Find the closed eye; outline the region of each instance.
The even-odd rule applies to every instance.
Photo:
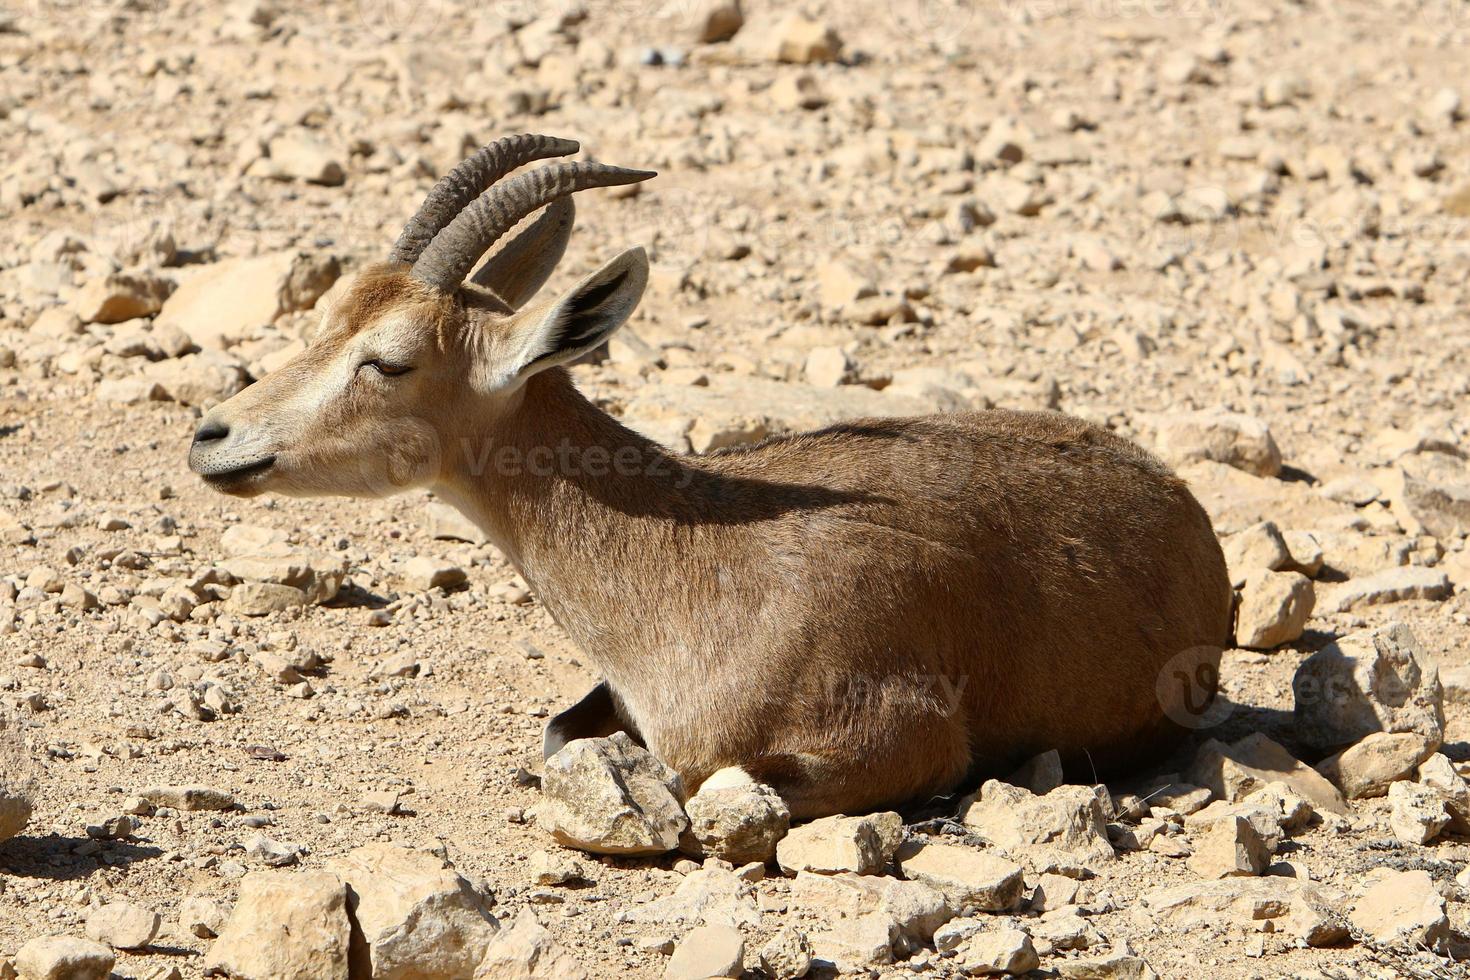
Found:
[[[383,376],[394,377],[408,373],[412,368],[406,365],[399,365],[376,359],[372,359],[364,362],[361,366],[373,369]]]

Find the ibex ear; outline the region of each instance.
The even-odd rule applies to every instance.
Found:
[[[631,315],[641,298],[648,279],[648,258],[643,248],[636,247],[624,252],[587,277],[551,304],[526,311],[517,325],[518,351],[515,373],[521,377],[573,360],[601,345]]]

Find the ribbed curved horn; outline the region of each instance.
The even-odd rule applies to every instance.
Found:
[[[513,170],[531,161],[576,153],[580,147],[576,141],[532,134],[523,134],[505,137],[481,148],[440,179],[430,191],[417,211],[406,224],[390,253],[390,261],[415,263],[434,237],[487,188]]]
[[[459,213],[432,241],[414,265],[413,276],[442,291],[451,292],[459,288],[470,268],[496,241],[523,218],[557,198],[590,188],[635,183],[657,175],[653,172],[618,168],[595,163],[569,162],[544,167],[525,173],[489,190]]]
[[[575,222],[575,206],[573,197],[565,196],[551,202],[538,218],[492,255],[469,277],[469,281],[492,291],[512,310],[520,309],[542,287],[564,255]]]

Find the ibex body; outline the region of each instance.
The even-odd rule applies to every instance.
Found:
[[[796,816],[859,811],[949,791],[971,774],[994,772],[1052,747],[1083,771],[1104,772],[1155,755],[1213,696],[1214,668],[1230,634],[1231,588],[1209,520],[1181,482],[1143,450],[1096,427],[1055,413],[990,412],[854,422],[704,457],[673,456],[596,408],[576,390],[562,365],[601,345],[635,308],[648,274],[642,250],[626,252],[555,300],[522,309],[559,259],[571,226],[571,191],[650,175],[577,164],[543,168],[479,193],[521,162],[576,149],[566,142],[519,136],[493,144],[442,181],[400,239],[391,262],[364,272],[302,356],[213,411],[197,432],[190,465],[224,492],[369,495],[427,485],[479,523],[606,679],[547,728],[548,751],[569,739],[627,729],[683,775],[690,790],[727,768],[778,788]],[[471,265],[520,218],[547,204],[547,212],[462,285]]]

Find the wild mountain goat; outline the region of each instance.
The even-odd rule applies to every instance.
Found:
[[[572,224],[574,191],[644,180],[654,174],[574,161],[549,164],[496,183],[527,162],[576,152],[574,141],[521,135],[487,145],[440,180],[404,230],[386,262],[367,269],[325,318],[309,350],[207,414],[195,433],[189,465],[215,488],[229,494],[372,495],[428,486],[480,525],[605,679],[547,727],[546,752],[572,739],[626,730],[682,774],[690,792],[722,768],[776,787],[797,817],[870,810],[936,794],[1054,747],[1079,774],[1112,771],[1164,751],[1214,697],[1217,660],[1231,633],[1232,588],[1209,519],[1181,481],[1137,445],[1064,414],[999,411],[856,421],[700,457],[672,454],[590,404],[563,366],[602,345],[636,308],[649,274],[645,252],[631,248],[559,296],[526,306],[561,258]],[[545,212],[471,275],[475,263],[507,232],[542,207]]]

